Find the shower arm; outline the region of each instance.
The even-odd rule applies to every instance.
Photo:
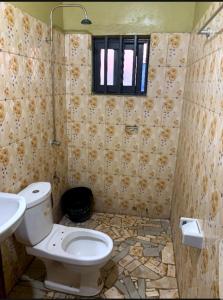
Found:
[[[82,9],[84,13],[85,19],[88,19],[87,11],[86,10],[82,5],[78,4],[63,4],[61,5],[56,6],[51,10],[50,15],[50,39],[46,39],[46,41],[51,43],[51,68],[52,86],[52,99],[53,117],[53,138],[51,142],[51,145],[55,145],[58,146],[62,143],[56,139],[56,130],[55,111],[55,101],[54,82],[54,72],[53,49],[53,14],[56,9],[61,8],[73,7]]]
[[[53,14],[56,9],[60,8],[64,8],[73,7],[82,9],[84,13],[85,17],[85,19],[88,19],[87,11],[86,10],[82,5],[78,4],[60,4],[62,5],[55,6],[55,7],[51,9],[50,16],[50,40],[47,40],[51,42],[53,41]]]

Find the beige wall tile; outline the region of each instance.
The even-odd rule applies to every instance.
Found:
[[[221,67],[222,47],[219,43],[222,38],[222,34],[216,34],[211,38],[207,40],[204,36],[197,35],[195,31],[191,36],[189,48],[187,72],[185,85],[184,102],[182,113],[181,128],[179,139],[177,160],[173,194],[171,215],[172,223],[172,229],[174,241],[177,273],[178,277],[179,291],[181,297],[202,298],[219,298],[222,293],[222,281],[220,280],[222,269],[222,250],[221,246],[222,232],[222,191],[222,116],[221,101],[223,95],[221,75]],[[181,244],[181,235],[179,231],[179,220],[180,216],[199,218],[204,232],[205,240],[204,248],[201,250],[185,246]],[[219,3],[213,3],[202,20],[203,23],[211,16],[216,7]],[[221,29],[223,24],[221,17],[220,21]],[[202,26],[201,22],[196,30]]]
[[[35,181],[50,181],[53,187],[54,211],[55,221],[60,215],[58,202],[67,185],[67,154],[65,141],[66,137],[64,131],[66,120],[66,99],[58,95],[65,94],[65,68],[62,64],[64,60],[64,35],[60,33],[55,33],[55,40],[57,52],[55,71],[56,83],[56,110],[59,110],[62,121],[58,119],[57,126],[58,135],[61,139],[61,146],[56,150],[49,145],[52,138],[52,106],[50,60],[50,47],[45,40],[49,31],[46,25],[7,3],[0,3],[0,10],[1,29],[0,38],[0,63],[0,162],[0,191],[17,193],[31,183]],[[5,274],[6,291],[10,290],[20,276],[29,261],[25,253],[24,247],[16,242],[14,238],[8,238],[1,246],[3,250],[3,266]],[[56,169],[61,182],[55,182],[53,176]]]

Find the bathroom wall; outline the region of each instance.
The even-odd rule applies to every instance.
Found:
[[[51,9],[58,5],[62,4],[62,2],[40,2],[34,1],[26,2],[19,1],[15,2],[8,2],[10,3],[21,10],[25,13],[27,13],[32,16],[43,22],[47,24],[49,24],[50,13]],[[62,29],[63,29],[63,13],[62,9],[59,9],[54,11],[53,18],[54,24]]]
[[[191,32],[193,25],[195,2],[157,2],[159,1],[151,2],[128,2],[124,1],[120,2],[109,2],[83,1],[81,4],[85,6],[93,23],[91,26],[84,26],[79,23],[83,15],[81,10],[63,9],[63,14],[64,30],[68,31],[71,30],[79,31],[86,30],[90,33],[96,35],[100,34],[104,35],[109,34],[147,34],[153,32],[164,32],[162,33],[171,32]],[[62,2],[66,4],[70,2]],[[79,3],[81,2],[71,2],[74,3]]]
[[[223,212],[223,193],[222,189],[223,167],[223,84],[223,34],[215,34],[208,41],[205,36],[197,35],[196,32],[222,3],[218,2],[212,5],[199,23],[191,37],[189,49],[183,108],[178,150],[171,215],[173,237],[174,241],[179,290],[181,298],[218,298],[222,295],[222,263],[219,259],[222,255],[222,249],[219,253],[219,243],[222,238]],[[200,219],[205,237],[204,249],[200,250],[195,248],[185,246],[181,244],[181,236],[179,228],[179,220],[182,216]],[[217,20],[212,21],[211,29],[215,32],[215,25],[223,29],[223,11]]]
[[[0,159],[0,191],[16,193],[29,184],[38,181],[50,181],[53,187],[54,215],[56,222],[60,216],[59,203],[59,197],[66,187],[67,157],[65,134],[65,76],[64,53],[64,34],[55,31],[55,47],[57,51],[55,69],[56,84],[55,84],[57,119],[57,128],[58,136],[62,143],[61,147],[54,148],[49,144],[52,137],[52,100],[50,64],[50,45],[44,40],[49,37],[47,26],[43,23],[7,3],[1,2],[0,7],[0,22],[1,26],[0,37]],[[30,260],[25,253],[24,248],[11,237],[1,244],[6,288],[7,293],[19,277]],[[54,178],[55,170],[58,178]]]
[[[68,147],[68,179],[70,186],[89,186],[93,192],[97,211],[141,215],[166,218],[170,217],[170,207],[173,185],[178,138],[181,115],[182,99],[186,69],[189,34],[152,34],[149,72],[148,93],[147,97],[138,97],[91,95],[91,36],[87,34],[67,34],[65,38],[65,49],[67,61],[66,88]],[[138,134],[130,135],[125,132],[125,125],[134,125],[138,126]]]

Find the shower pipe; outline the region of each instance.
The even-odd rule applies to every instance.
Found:
[[[52,87],[52,98],[53,118],[53,138],[51,142],[51,145],[55,145],[58,146],[62,143],[61,142],[57,140],[56,133],[56,129],[55,110],[55,96],[54,85],[55,87],[54,80],[54,65],[53,56],[54,52],[53,41],[53,14],[56,9],[61,8],[69,8],[67,7],[80,8],[84,13],[84,19],[82,19],[81,24],[85,25],[89,25],[93,23],[88,18],[86,8],[79,4],[63,4],[61,5],[56,6],[51,10],[50,15],[50,39],[46,39],[46,41],[52,43],[50,44],[51,48],[51,67]]]

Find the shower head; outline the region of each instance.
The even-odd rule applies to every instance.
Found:
[[[89,25],[92,24],[91,20],[87,18],[84,18],[81,22],[81,24],[85,25]]]

